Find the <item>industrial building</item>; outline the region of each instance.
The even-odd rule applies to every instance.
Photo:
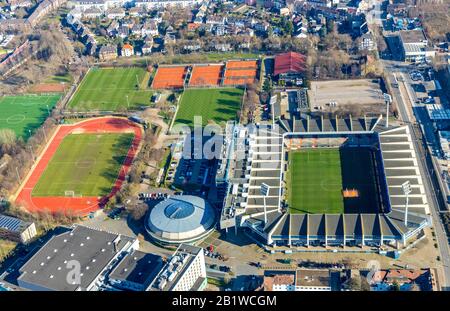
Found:
[[[29,242],[32,238],[36,236],[36,228],[34,222],[28,222],[12,217],[0,214],[0,238],[7,239],[21,243],[25,243]]]
[[[405,30],[400,32],[399,36],[403,55],[404,60],[408,62],[419,62],[424,61],[435,56],[435,52],[433,48],[428,47],[428,41],[423,31],[424,30]]]
[[[76,226],[60,234],[54,236],[33,255],[19,270],[20,275],[17,280],[18,285],[22,288],[34,291],[95,291],[106,285],[107,275],[120,261],[125,255],[138,249],[139,245],[138,239],[94,229],[83,226]]]
[[[135,291],[143,291],[147,289],[149,285],[153,282],[156,276],[161,270],[163,266],[163,261],[161,257],[153,254],[146,253],[136,250],[126,255],[117,266],[109,275],[108,279],[110,284],[121,289]]]
[[[193,243],[204,238],[214,230],[217,218],[214,208],[204,199],[200,197],[188,195],[173,196],[159,203],[151,209],[146,222],[146,229],[152,239],[158,243],[165,245],[185,243]]]
[[[203,248],[185,244],[181,244],[176,251],[168,260],[154,281],[148,289],[151,291],[201,291],[206,287],[207,283],[205,259]]]

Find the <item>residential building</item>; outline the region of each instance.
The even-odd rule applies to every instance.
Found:
[[[106,17],[110,19],[122,18],[125,17],[125,10],[122,8],[113,7],[113,8],[108,9],[106,12]]]
[[[376,49],[376,46],[374,38],[372,34],[372,33],[369,32],[364,34],[360,37],[359,45],[358,47],[360,51],[372,51]]]
[[[398,286],[398,290],[403,291],[409,291],[413,290],[420,291],[429,291],[438,290],[435,278],[435,272],[431,269],[392,269],[375,271],[372,276],[368,281],[372,291],[389,291]]]
[[[132,45],[128,43],[125,43],[122,48],[121,51],[121,55],[127,57],[129,57],[134,55],[134,49]]]
[[[116,59],[118,55],[117,54],[117,47],[112,45],[105,45],[99,48],[99,57],[101,61],[108,61]]]
[[[0,214],[0,238],[4,239],[8,239],[16,242],[25,243],[29,242],[32,238],[36,236],[36,228],[34,222],[27,222],[14,217],[3,215]]]
[[[207,282],[204,252],[203,248],[198,247],[186,244],[181,244],[173,255],[169,259],[148,289],[152,291],[202,291],[206,286]]]
[[[139,248],[139,241],[135,238],[89,228],[84,226],[77,225],[62,233],[55,235],[34,254],[19,270],[20,275],[17,280],[19,287],[35,291],[95,291],[102,287],[105,281],[105,275],[127,254]],[[80,274],[78,279],[75,273],[72,279],[68,277],[73,269],[79,269]]]
[[[263,283],[264,291],[331,291],[331,273],[329,270],[309,269],[296,269],[298,270],[282,271],[265,271]]]
[[[194,6],[202,3],[204,1],[202,0],[135,0],[134,2],[136,7],[142,7],[146,9],[155,9],[169,7],[183,7]]]

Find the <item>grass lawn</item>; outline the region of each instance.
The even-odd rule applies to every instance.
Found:
[[[0,239],[0,263],[6,258],[17,245],[17,243],[8,240]]]
[[[50,161],[42,176],[33,190],[32,195],[41,197],[50,196],[65,196],[65,191],[74,191],[76,196],[105,196],[110,192],[114,183],[117,178],[133,138],[133,134],[124,134],[108,133],[106,134],[72,134],[65,137],[58,149]]]
[[[21,137],[25,140],[32,134],[41,126],[48,116],[48,109],[51,111],[61,96],[60,94],[55,94],[53,95],[29,95],[7,96],[0,97],[0,129],[11,129],[16,133],[17,137]]]
[[[139,108],[150,104],[150,99],[154,91],[142,87],[148,85],[142,81],[149,76],[143,68],[93,68],[88,73],[79,86],[75,94],[69,104],[69,108],[78,111],[100,110],[103,111],[113,111]]]
[[[364,213],[373,213],[378,211],[379,202],[376,185],[376,177],[372,162],[373,152],[367,148],[336,148],[324,149],[320,148],[295,151],[289,152],[289,170],[287,175],[289,208],[291,213]],[[341,192],[345,189],[358,189],[359,196],[355,198],[344,198]]]
[[[242,97],[244,92],[242,89],[234,88],[218,88],[216,89],[188,89],[183,93],[181,101],[176,117],[175,124],[182,123],[193,127],[194,116],[202,116],[202,125],[204,126],[212,121],[219,123],[237,119],[237,112],[241,106]]]

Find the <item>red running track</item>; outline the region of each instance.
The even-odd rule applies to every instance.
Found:
[[[61,125],[44,151],[34,169],[28,176],[28,178],[16,199],[16,203],[20,204],[27,208],[30,212],[37,212],[42,211],[75,215],[85,215],[104,206],[111,197],[115,195],[120,188],[131,166],[133,160],[139,147],[142,137],[142,131],[141,127],[130,121],[124,118],[110,117],[91,119],[70,125]],[[71,133],[124,133],[127,132],[134,132],[134,138],[118,177],[109,195],[105,197],[81,197],[77,198],[67,197],[33,197],[32,194],[33,189],[39,180],[48,164],[64,138]]]

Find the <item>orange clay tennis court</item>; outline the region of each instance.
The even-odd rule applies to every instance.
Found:
[[[220,79],[223,66],[221,65],[194,65],[193,68],[189,84],[191,86],[218,86],[220,83]]]
[[[114,196],[120,188],[131,166],[133,160],[138,150],[142,137],[142,128],[136,124],[124,118],[112,117],[104,117],[82,121],[76,124],[66,125],[59,126],[55,133],[37,161],[38,161],[26,178],[22,186],[16,199],[16,203],[22,205],[31,212],[39,212],[43,211],[53,213],[58,213],[76,215],[85,215],[104,206],[110,198]],[[32,192],[53,156],[64,138],[71,133],[130,133],[134,133],[134,137],[118,176],[109,194],[104,197],[66,197],[62,196],[48,197],[33,197]]]
[[[156,73],[152,83],[152,88],[156,89],[169,88],[183,88],[186,71],[187,66],[174,66],[172,67],[159,67]]]
[[[236,85],[249,84],[254,82],[256,78],[257,72],[257,60],[250,60],[248,61],[229,61],[226,63],[226,67],[223,84],[226,85]]]

